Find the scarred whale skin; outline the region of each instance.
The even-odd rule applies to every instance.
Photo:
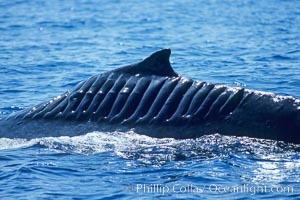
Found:
[[[226,135],[244,136],[277,140],[300,144],[300,100],[292,97],[286,97],[273,94],[231,87],[193,80],[178,75],[170,65],[169,58],[171,53],[171,49],[163,49],[154,53],[140,62],[113,70],[102,74],[93,76],[77,85],[74,89],[43,103],[16,113],[0,121],[0,137],[15,138],[24,138],[28,139],[49,136],[73,136],[87,133],[93,131],[124,131],[132,129],[138,133],[154,137],[163,138],[169,137],[178,139],[191,138],[196,138],[206,134],[218,133]]]

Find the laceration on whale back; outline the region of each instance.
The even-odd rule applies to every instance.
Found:
[[[176,77],[177,78],[173,78],[169,79],[165,82],[155,98],[148,111],[145,115],[139,119],[138,119],[137,123],[146,123],[153,120],[157,115],[158,114],[168,98],[174,89],[178,82],[180,78]]]
[[[152,122],[157,122],[159,123],[164,121],[168,121],[170,118],[175,112],[178,107],[178,106],[184,95],[193,83],[192,80],[184,78],[181,78],[173,90],[169,95],[169,96],[156,116],[153,118]]]
[[[123,120],[125,120],[133,114],[140,102],[144,94],[144,93],[150,84],[151,80],[150,78],[146,77],[141,77],[143,78],[139,79],[137,83],[134,88],[133,88],[131,93],[129,93],[129,89],[128,91],[124,91],[128,89],[126,88],[123,88],[124,92],[125,93],[119,97],[123,99],[127,98],[127,101],[124,102],[124,106],[118,106],[120,110],[120,112],[118,113],[110,114],[111,116],[110,122],[116,123],[114,122],[120,122]]]
[[[207,95],[205,99],[204,99],[199,107],[194,114],[195,118],[198,119],[203,119],[204,117],[208,112],[212,105],[220,95],[225,89],[225,87],[216,88],[216,86],[214,89],[210,90],[210,91]]]
[[[193,82],[191,86],[190,86],[183,96],[173,115],[166,121],[170,122],[174,122],[179,123],[177,122],[182,121],[182,119],[184,115],[187,111],[194,97],[197,93],[203,86],[205,83],[206,82],[194,81]]]
[[[209,109],[209,110],[204,117],[204,119],[212,119],[219,114],[220,108],[225,104],[229,97],[230,97],[231,93],[229,92],[225,89],[226,90],[222,92],[212,104]]]
[[[133,76],[128,79],[123,87],[117,95],[117,96],[113,105],[108,115],[109,120],[110,119],[119,113],[124,106],[130,94],[133,90],[136,85],[137,80],[136,76]]]
[[[245,90],[242,88],[237,91],[232,93],[232,94],[221,108],[220,107],[219,113],[222,115],[228,115],[229,113],[234,111],[238,106],[241,102],[244,96]]]
[[[38,118],[42,116],[45,116],[45,114],[49,113],[53,110],[59,105],[62,105],[62,103],[66,98],[68,94],[68,92],[66,92],[66,93],[53,99],[54,100],[50,100],[48,104],[39,112],[35,114],[32,118]]]
[[[109,114],[111,109],[112,109],[116,99],[119,93],[126,83],[127,80],[125,79],[124,75],[121,74],[117,79],[114,84],[111,88],[106,94],[104,98],[97,109],[94,116],[93,116],[96,121],[100,121],[107,118]]]
[[[214,84],[206,83],[205,83],[201,89],[197,91],[198,92],[194,95],[190,105],[186,113],[184,113],[185,118],[186,117],[189,117],[193,115],[201,105],[202,103],[205,99],[209,93],[215,86]]]
[[[72,119],[76,118],[76,112],[75,112],[82,101],[82,100],[88,91],[91,86],[94,82],[96,78],[97,77],[93,76],[86,81],[79,90],[72,92],[68,98],[68,102],[67,106],[64,110],[63,113],[64,117]]]
[[[139,75],[134,76],[126,74],[114,73],[94,76],[83,82],[78,84],[71,92],[67,92],[59,97],[47,102],[34,107],[24,116],[35,119],[46,118],[88,121],[129,124],[152,124],[157,123],[178,124],[178,122],[187,123],[201,123],[208,119],[216,119],[223,118],[235,110],[243,98],[244,89],[230,90],[224,86],[217,86],[213,84],[204,82],[196,81],[182,77],[139,76]]]
[[[68,105],[69,100],[70,96],[69,95],[75,91],[76,92],[84,85],[85,81],[81,81],[83,82],[78,83],[75,87],[71,92],[67,91],[64,96],[64,97],[60,103],[52,107],[54,108],[50,109],[46,109],[44,112],[40,112],[41,115],[37,115],[34,117],[39,118],[45,118],[49,119],[59,117],[57,116],[62,116],[63,111],[65,110]]]
[[[145,91],[136,109],[131,116],[130,116],[126,119],[124,119],[124,123],[134,123],[141,118],[147,113],[156,97],[159,92],[168,78],[166,77],[159,77],[155,78],[151,78],[151,81],[148,87]]]
[[[94,96],[88,108],[87,109],[86,113],[89,114],[88,120],[89,119],[90,119],[91,114],[93,118],[95,116],[99,113],[98,108],[102,102],[106,95],[114,85],[115,81],[115,79],[119,76],[115,74],[112,74],[107,77],[108,78],[104,77],[105,81],[101,87],[100,87],[98,91],[95,91]]]
[[[69,93],[68,91],[63,94],[56,97],[45,103],[42,103],[36,106],[32,107],[30,111],[23,116],[24,119],[29,118],[33,119],[38,118],[44,117],[48,112],[51,112],[61,105],[62,105],[65,100],[66,100]]]
[[[89,118],[89,115],[92,113],[87,112],[87,110],[91,104],[92,100],[93,100],[95,95],[103,85],[105,83],[105,79],[101,76],[98,76],[98,77],[95,82],[94,82],[86,93],[80,104],[76,110],[75,113],[77,113],[76,119],[77,118],[79,120],[84,120]]]
[[[72,92],[67,92],[45,103],[40,104],[19,114],[24,118],[39,119],[44,118],[51,119],[74,120],[115,123],[130,124],[151,124],[156,123],[161,124],[166,123],[170,124],[187,123],[200,123],[208,119],[217,119],[225,117],[236,109],[244,97],[244,90],[239,89],[235,90],[230,90],[224,86],[217,86],[213,84],[184,78],[175,73],[169,62],[170,53],[170,49],[163,49],[152,54],[147,58],[140,62],[113,70],[109,72],[94,76],[76,85]]]

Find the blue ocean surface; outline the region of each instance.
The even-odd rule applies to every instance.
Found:
[[[134,0],[53,0],[49,1],[35,0],[0,0],[0,118],[54,97],[72,88],[79,82],[93,75],[108,71],[140,60],[155,51],[166,47],[172,49],[171,64],[178,73],[189,78],[268,92],[300,98],[300,1],[296,0],[222,0],[185,0],[146,1]],[[300,199],[300,146],[276,141],[256,139],[244,137],[224,136],[217,134],[205,136],[193,140],[157,139],[130,132],[94,132],[74,137],[48,137],[29,140],[0,138],[0,199],[165,199],[288,199]]]

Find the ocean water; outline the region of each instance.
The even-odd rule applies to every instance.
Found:
[[[141,60],[152,52],[165,47],[172,48],[172,65],[179,74],[195,79],[294,96],[300,99],[300,2],[296,0],[262,0],[258,1],[242,0],[206,1],[198,0],[174,1],[106,0],[54,0],[48,1],[0,0],[0,118],[56,96],[71,88],[80,81],[90,76]],[[300,199],[300,146],[275,141],[223,136],[216,134],[202,137],[192,140],[157,139],[139,135],[133,132],[92,132],[85,135],[73,137],[54,137],[28,140],[0,138],[0,199],[176,199],[287,199]]]

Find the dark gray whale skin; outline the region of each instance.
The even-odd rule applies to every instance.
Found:
[[[169,58],[171,53],[171,49],[163,49],[152,54],[141,62],[123,67],[98,75],[93,76],[77,85],[74,89],[59,96],[28,109],[14,113],[10,116],[0,121],[0,137],[13,138],[23,138],[27,139],[50,136],[72,136],[84,134],[93,131],[125,131],[133,129],[137,133],[159,138],[169,137],[178,139],[191,138],[196,138],[206,134],[212,134],[217,133],[225,135],[244,136],[276,140],[300,144],[300,100],[292,97],[286,97],[273,94],[213,84],[207,82],[195,81],[178,75],[170,65]]]

